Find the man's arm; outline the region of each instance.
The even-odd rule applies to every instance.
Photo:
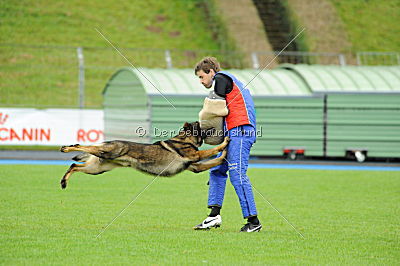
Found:
[[[231,79],[227,76],[222,74],[217,74],[214,79],[215,81],[215,83],[214,90],[217,95],[225,98],[227,94],[231,92],[233,88],[233,83]]]

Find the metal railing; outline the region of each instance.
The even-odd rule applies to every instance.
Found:
[[[261,68],[268,64],[270,60],[277,56],[277,60],[280,64],[285,63],[300,64],[310,64],[333,65],[339,65],[343,66],[346,65],[346,59],[344,54],[338,53],[322,53],[312,52],[292,51],[274,52],[258,51],[254,51],[251,55],[253,65],[251,66],[254,68]]]
[[[400,53],[396,52],[358,52],[356,53],[357,63],[359,65],[400,65]]]
[[[100,108],[102,101],[101,93],[107,81],[116,70],[129,64],[112,47],[84,47],[36,45],[0,44],[0,70],[2,81],[0,85],[0,105],[4,107],[32,107],[45,108],[54,107],[77,108]],[[346,58],[344,54],[334,53],[290,52],[275,52],[255,51],[248,54],[230,51],[189,50],[169,49],[119,48],[126,58],[136,67],[163,68],[192,68],[203,56],[214,56],[218,58],[223,68],[249,68],[262,69],[275,57],[275,61],[267,67],[272,68],[279,64],[285,63],[322,64],[346,65]],[[379,53],[361,52],[357,54],[358,65],[375,64],[380,62],[385,65],[390,64],[400,64],[399,53]]]

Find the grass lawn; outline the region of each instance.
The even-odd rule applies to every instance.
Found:
[[[252,234],[237,233],[243,222],[238,201],[232,187],[228,182],[224,206],[222,210],[223,224],[221,228],[205,232],[194,231],[190,228],[201,221],[208,213],[206,207],[208,174],[183,173],[173,178],[159,178],[96,240],[96,235],[106,225],[151,181],[150,177],[131,169],[119,169],[97,176],[91,176],[80,173],[73,175],[68,187],[64,192],[59,187],[59,181],[68,166],[44,166],[0,165],[0,196],[1,203],[0,230],[0,264],[109,264],[113,263],[136,264],[295,264],[398,264],[400,260],[399,230],[400,216],[400,172],[338,171],[250,169],[249,174],[255,187],[304,235],[304,240],[256,193],[256,199],[260,218],[264,226],[263,232]]]
[[[43,1],[24,0],[22,1],[8,1],[1,4],[0,15],[2,19],[1,35],[0,39],[1,43],[42,45],[97,46],[108,47],[108,45],[95,30],[96,27],[103,32],[112,40],[122,47],[145,47],[169,49],[171,47],[185,49],[218,49],[218,44],[213,40],[212,33],[204,21],[206,17],[197,0],[175,1],[166,1],[150,0],[146,1],[116,2],[111,0],[95,1],[81,1],[77,0],[61,1],[41,0]]]
[[[20,1],[2,1],[0,11],[0,77],[2,81],[0,85],[0,106],[22,106],[45,107],[57,106],[66,107],[78,107],[78,68],[77,49],[60,47],[84,47],[86,107],[100,107],[102,102],[102,91],[108,80],[117,69],[129,65],[102,37],[95,29],[101,32],[136,66],[157,68],[166,66],[165,49],[170,49],[174,66],[185,65],[190,68],[207,53],[188,53],[181,50],[218,50],[220,46],[209,25],[202,1],[193,0],[177,1],[161,1],[157,0],[137,1],[114,1],[110,0],[94,1],[81,1],[75,0],[63,1],[41,0],[43,1],[24,0]],[[30,45],[44,47],[40,48],[26,47]],[[98,49],[85,47],[99,47]],[[133,48],[127,51],[126,47]]]
[[[354,52],[361,51],[393,51],[397,52],[400,51],[400,43],[396,37],[400,29],[400,23],[398,23],[400,14],[400,2],[396,0],[388,0],[384,1],[374,0],[330,0],[334,5],[345,26],[346,31],[352,44],[352,49]]]

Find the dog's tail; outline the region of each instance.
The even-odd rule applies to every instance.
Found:
[[[80,154],[79,154],[71,159],[78,162],[86,162],[88,160],[91,155],[92,154],[86,153],[82,153]]]

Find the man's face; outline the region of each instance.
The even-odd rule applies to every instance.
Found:
[[[200,83],[205,87],[209,89],[210,88],[212,87],[213,79],[214,74],[215,76],[215,72],[212,68],[208,74],[203,71],[204,70],[199,70],[196,74],[199,78]]]

